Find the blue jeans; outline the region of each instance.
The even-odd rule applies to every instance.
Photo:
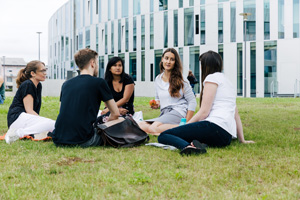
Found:
[[[215,124],[208,121],[202,121],[180,126],[172,129],[167,130],[160,134],[158,138],[158,142],[160,143],[174,146],[181,150],[188,146],[193,140],[197,140],[202,143],[204,143],[212,147],[225,147],[231,143],[232,137],[229,133],[222,128]]]

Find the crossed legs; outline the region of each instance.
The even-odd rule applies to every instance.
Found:
[[[142,130],[143,130],[147,133],[152,135],[156,135],[156,136],[160,135],[160,133],[166,130],[177,127],[179,125],[175,124],[164,124],[160,122],[156,122],[158,121],[152,123],[152,124],[145,121],[141,121],[143,122],[139,122],[138,124]]]

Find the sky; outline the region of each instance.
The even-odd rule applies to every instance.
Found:
[[[40,58],[44,63],[48,64],[48,22],[51,17],[61,6],[65,4],[69,0],[0,0],[0,57],[6,56],[4,57],[23,58],[27,62],[38,59],[39,46],[37,41],[39,41],[37,32],[43,32],[40,35]]]

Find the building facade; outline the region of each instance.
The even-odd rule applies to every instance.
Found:
[[[73,56],[76,51],[87,47],[97,51],[99,55],[99,76],[103,77],[106,65],[109,59],[114,56],[122,57],[125,62],[125,71],[134,78],[136,85],[136,96],[154,96],[154,79],[159,73],[159,64],[163,51],[170,46],[178,50],[184,69],[183,74],[187,77],[188,69],[192,70],[197,79],[201,81],[201,73],[199,60],[199,55],[209,50],[219,52],[224,62],[224,73],[236,87],[238,96],[257,97],[283,96],[292,95],[300,88],[300,28],[299,24],[300,18],[299,13],[300,7],[299,0],[71,0],[55,12],[49,21],[49,39],[48,51],[49,79],[66,79],[68,75],[77,69]],[[251,13],[245,23],[240,13]],[[199,85],[194,89],[199,93]]]
[[[14,83],[13,83],[17,77],[19,70],[26,67],[27,64],[23,58],[15,58],[1,57],[0,60],[0,76],[4,77],[5,85],[6,89],[12,90],[14,85]]]

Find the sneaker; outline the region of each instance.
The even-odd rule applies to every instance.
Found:
[[[194,155],[207,153],[207,152],[205,148],[199,149],[201,148],[191,147],[189,146],[185,148],[179,153],[182,155],[190,155],[194,154]]]
[[[7,144],[10,144],[18,140],[19,138],[19,137],[16,132],[16,129],[9,129],[6,135],[5,136],[5,140]]]
[[[197,140],[193,140],[192,142],[195,147],[198,148],[203,149],[204,147],[204,149],[208,148],[208,145],[203,143],[201,143]]]

